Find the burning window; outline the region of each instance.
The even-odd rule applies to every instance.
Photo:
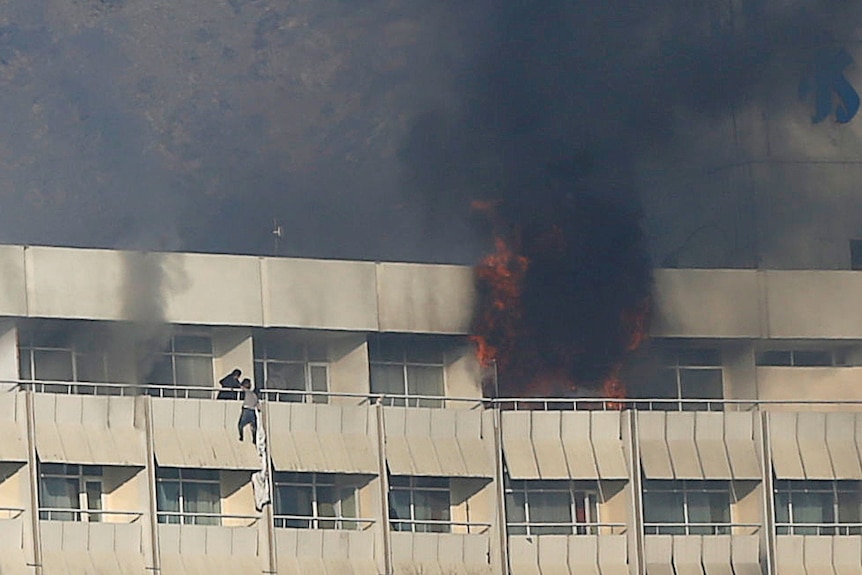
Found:
[[[371,392],[387,396],[386,404],[390,405],[420,407],[442,407],[443,401],[432,398],[443,396],[445,387],[445,350],[452,345],[445,338],[384,334],[369,339]]]
[[[580,534],[597,534],[598,512],[598,491],[595,482],[584,482],[561,480],[510,480],[506,479],[505,485],[506,501],[506,517],[509,535]]]

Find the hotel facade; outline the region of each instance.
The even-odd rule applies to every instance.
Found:
[[[850,271],[656,270],[652,334],[626,401],[614,402],[591,398],[491,398],[482,393],[483,372],[467,339],[475,298],[472,268],[458,266],[7,246],[0,247],[0,535],[0,574],[156,573],[401,574],[625,575],[862,574],[862,273]],[[250,475],[262,467],[256,448],[236,435],[240,401],[218,397],[218,380],[236,367],[265,386],[262,417],[267,436],[270,504],[257,511]]]

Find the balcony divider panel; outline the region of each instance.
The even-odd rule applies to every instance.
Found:
[[[673,535],[673,564],[676,575],[704,575],[702,561],[704,536],[694,535]]]
[[[569,474],[561,437],[561,411],[533,411],[531,415],[531,440],[536,458],[539,475],[542,479],[569,479]]]
[[[621,427],[621,418],[625,415],[618,411],[609,411],[605,412],[595,411],[590,413],[591,421],[591,436],[595,456],[600,478],[605,479],[628,479],[628,468],[624,452]]]
[[[625,535],[604,535],[598,537],[598,555],[600,568],[602,575],[628,575],[629,571],[628,562],[629,556],[627,539]]]
[[[803,545],[804,549],[804,562],[806,575],[834,575],[833,562],[833,537],[829,536],[805,536]]]
[[[436,409],[430,412],[430,423],[432,439],[443,475],[462,477],[469,475],[467,464],[457,439],[457,410],[451,409]]]
[[[542,535],[537,537],[539,567],[542,575],[569,575],[568,541],[566,535]]]
[[[760,540],[758,535],[731,535],[731,561],[735,575],[761,575],[762,571],[760,560]]]
[[[726,411],[724,415],[724,435],[729,460],[734,479],[761,479],[761,466],[759,452],[757,446],[757,437],[754,431],[754,418],[756,414],[749,412],[740,412]]]
[[[797,414],[793,412],[770,412],[767,414],[769,428],[770,444],[772,455],[772,462],[776,478],[781,479],[806,479],[797,436]]]
[[[516,536],[509,536],[509,559],[511,570],[511,575],[542,575],[539,565],[538,558],[538,537]]]
[[[495,467],[493,451],[494,426],[493,421],[494,413],[490,410],[473,410],[457,409],[456,414],[456,437],[466,465],[467,476],[474,477],[495,477]]]
[[[599,546],[599,536],[579,535],[568,536],[568,564],[572,574],[583,575],[601,575],[599,568],[598,548]]]

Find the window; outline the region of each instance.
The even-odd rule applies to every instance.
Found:
[[[40,382],[85,382],[102,383],[109,382],[108,359],[103,349],[94,342],[92,337],[81,337],[80,341],[71,341],[71,331],[61,326],[40,323],[29,328],[23,328],[19,335],[19,372],[21,381]],[[92,393],[93,388],[88,386],[76,386],[76,392]],[[51,386],[44,384],[37,388],[38,391],[53,391]],[[67,391],[67,386],[58,387],[57,391]]]
[[[862,239],[850,239],[850,270],[862,270]]]
[[[710,349],[690,348],[692,349],[659,350],[659,366],[650,384],[639,386],[635,391],[650,399],[702,399],[719,400],[723,398],[723,385],[721,355],[718,349]],[[663,409],[692,411],[697,410],[721,410],[721,405],[717,403],[698,403],[694,402],[678,403],[661,402],[652,404],[652,409]]]
[[[850,480],[820,481],[806,480],[775,480],[775,520],[778,534],[811,535],[862,535],[862,482]]]
[[[598,533],[594,525],[598,522],[597,491],[595,484],[590,485],[580,482],[561,480],[507,480],[505,488],[506,496],[506,512],[509,535],[579,534],[593,534]]]
[[[390,405],[421,407],[442,407],[442,401],[426,397],[444,395],[444,343],[440,338],[381,335],[371,339],[369,343],[371,388],[372,393],[384,394],[390,397]],[[421,399],[415,396],[427,396]]]
[[[146,382],[152,384],[166,386],[195,387],[205,387],[210,389],[206,391],[197,392],[185,390],[173,392],[160,391],[159,395],[173,397],[186,397],[211,398],[214,385],[213,376],[213,355],[211,338],[206,335],[172,335],[169,340],[163,352],[155,357]]]
[[[261,382],[266,390],[279,390],[294,391],[298,393],[276,393],[273,398],[277,401],[327,403],[326,395],[308,395],[307,392],[328,392],[329,366],[326,346],[321,344],[307,344],[273,337],[273,334],[264,333],[254,339],[254,354],[255,382]]]
[[[156,471],[158,523],[210,525],[220,525],[220,491],[219,472],[215,470],[176,468],[165,468],[159,467]]]
[[[313,473],[278,472],[274,473],[275,516],[275,527],[282,527],[324,529],[358,529],[358,523],[350,519],[357,519],[357,479],[352,476],[341,476],[333,474]]]
[[[755,360],[758,366],[797,367],[828,367],[850,365],[847,350],[765,350],[758,353]]]
[[[101,518],[100,513],[88,513],[87,511],[97,512],[102,510],[102,466],[45,463],[39,465],[40,479],[40,503],[39,518],[48,520],[99,522]]]
[[[397,531],[426,532],[451,532],[449,478],[392,476],[389,480],[390,487],[389,500],[389,517],[392,530]]]
[[[730,504],[731,500],[730,483],[726,481],[692,480],[644,480],[643,490],[644,528],[646,534],[683,534],[694,535],[730,533]]]

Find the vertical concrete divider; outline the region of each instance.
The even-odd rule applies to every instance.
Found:
[[[266,463],[268,467],[269,479],[268,486],[270,503],[264,506],[262,520],[265,522],[267,555],[267,573],[273,574],[277,574],[277,553],[275,537],[274,518],[274,483],[273,468],[271,456],[271,447],[275,438],[270,431],[268,401],[263,401],[261,411],[262,425],[265,432],[267,450],[266,448],[267,459]]]
[[[390,534],[391,530],[388,516],[389,504],[389,489],[385,445],[385,425],[382,401],[378,398],[375,404],[375,410],[378,440],[378,473],[380,486],[381,516],[381,527],[380,531],[382,538],[384,575],[391,575],[392,571],[391,541]]]
[[[148,503],[147,516],[150,529],[149,530],[151,541],[151,567],[147,567],[156,575],[161,575],[161,563],[157,508],[156,467],[153,430],[152,405],[152,398],[148,396],[140,396],[136,399],[143,401],[144,411],[146,454],[146,466],[145,470],[147,478],[148,496]]]
[[[35,575],[43,575],[42,561],[41,538],[39,516],[39,496],[38,492],[39,483],[35,436],[35,421],[33,395],[33,390],[24,390],[27,431],[27,452],[29,475],[30,515],[33,540],[34,566]]]

